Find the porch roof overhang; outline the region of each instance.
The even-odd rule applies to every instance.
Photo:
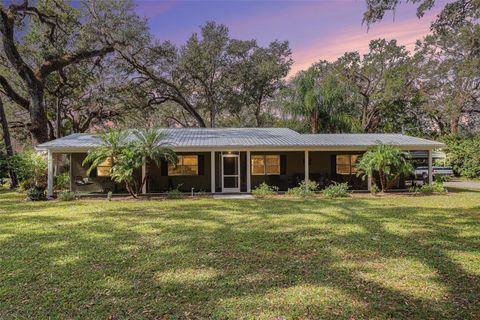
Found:
[[[166,135],[168,144],[177,152],[235,151],[357,151],[363,151],[375,145],[382,144],[389,144],[394,145],[403,150],[430,150],[444,147],[445,145],[435,141],[399,134],[300,134],[292,130],[284,128],[224,128],[220,129],[202,128],[174,128],[170,129],[158,129]],[[102,145],[101,141],[93,134],[74,134],[36,146],[38,151],[50,151],[54,153],[67,153],[86,152]]]

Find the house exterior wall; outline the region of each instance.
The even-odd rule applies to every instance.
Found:
[[[168,176],[168,164],[164,160],[160,165],[160,167],[153,163],[149,164],[149,171],[151,179],[148,181],[147,192],[152,193],[164,192],[172,189],[180,185],[179,190],[183,192],[191,192],[192,187],[196,193],[200,191],[211,192],[211,177],[210,162],[211,152],[195,153],[182,152],[177,155],[199,155],[199,174],[194,176]]]
[[[71,161],[71,169],[70,174],[72,191],[83,193],[106,193],[110,191],[116,193],[123,193],[127,192],[124,184],[114,183],[110,177],[97,177],[94,170],[88,177],[87,172],[88,167],[81,165],[88,153],[71,153],[70,157]],[[141,175],[141,170],[137,170],[133,173],[138,179]],[[80,178],[86,181],[84,185],[77,183]]]
[[[179,190],[190,193],[192,189],[196,192],[202,191],[211,193],[211,152],[179,152],[178,155],[199,155],[199,174],[195,176],[168,176],[167,162],[162,162],[159,167],[153,163],[147,164],[150,177],[147,187],[147,193],[158,193],[168,191],[180,185]],[[259,155],[281,155],[281,175],[251,175],[251,188],[253,189],[265,181],[269,185],[278,186],[280,191],[285,191],[289,188],[297,186],[305,177],[305,155],[303,151],[265,152],[252,151],[250,156]],[[343,154],[360,154],[364,152],[344,151],[309,151],[309,176],[310,180],[318,182],[321,190],[333,181],[346,182],[356,190],[367,190],[367,181],[353,175],[336,175],[336,155]],[[110,177],[98,177],[94,175],[87,177],[87,168],[81,165],[87,153],[71,153],[71,167],[72,191],[83,193],[105,193],[109,191],[116,193],[126,193],[125,185],[112,182]],[[247,167],[246,152],[239,152],[240,156],[240,192],[247,192]],[[221,170],[221,152],[215,152],[215,192],[221,192],[222,179]],[[88,178],[88,184],[80,185],[74,182],[79,179]],[[141,177],[141,170],[136,170],[134,174],[139,180]],[[403,188],[405,184],[402,178],[396,188]]]

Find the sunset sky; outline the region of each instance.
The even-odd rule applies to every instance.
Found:
[[[394,17],[391,13],[381,23],[373,25],[369,30],[362,23],[362,15],[365,10],[365,0],[274,1],[181,1],[137,0],[137,11],[140,16],[148,17],[151,29],[159,40],[169,40],[179,45],[183,44],[192,33],[199,30],[199,26],[210,20],[227,25],[232,37],[240,39],[257,39],[260,45],[265,45],[274,40],[288,40],[293,52],[294,63],[291,73],[307,68],[312,63],[321,59],[334,60],[347,51],[366,52],[370,40],[378,38],[396,39],[409,49],[413,48],[415,41],[428,33],[430,23],[448,0],[437,0],[437,7],[420,19],[416,18],[416,7],[411,5],[403,5],[398,8]]]

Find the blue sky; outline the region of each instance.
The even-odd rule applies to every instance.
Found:
[[[169,40],[179,45],[183,44],[192,33],[199,30],[199,26],[209,20],[228,25],[232,37],[243,39],[257,39],[262,46],[274,40],[289,40],[295,63],[292,69],[293,72],[306,68],[312,63],[321,59],[333,60],[347,51],[366,52],[370,40],[378,38],[396,39],[409,49],[413,48],[415,41],[428,33],[430,24],[447,0],[438,1],[437,7],[421,19],[417,19],[415,5],[401,5],[394,15],[390,14],[381,23],[374,25],[368,30],[362,23],[362,15],[365,9],[365,0],[275,1],[179,1],[137,0],[137,14],[148,18],[152,33],[160,40]]]

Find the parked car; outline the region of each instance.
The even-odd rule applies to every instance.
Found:
[[[434,166],[432,169],[433,176],[453,176],[453,168],[451,167],[447,167]],[[426,179],[428,176],[428,167],[426,166],[420,166],[415,169],[415,175],[417,178],[421,178]]]

